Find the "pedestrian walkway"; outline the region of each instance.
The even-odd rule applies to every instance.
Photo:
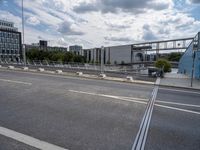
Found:
[[[194,79],[193,81],[193,85],[191,88],[191,78],[188,76],[181,74],[175,73],[177,72],[173,72],[171,73],[166,73],[164,78],[162,79],[161,80],[160,86],[161,85],[169,86],[180,87],[189,88],[200,89],[200,80]]]

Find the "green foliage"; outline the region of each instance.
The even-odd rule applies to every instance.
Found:
[[[171,64],[165,59],[160,59],[156,61],[155,66],[155,67],[160,68],[162,69],[164,66],[164,72],[171,72]]]
[[[168,60],[168,61],[179,62],[179,61],[183,54],[182,52],[173,52],[171,53],[163,55],[165,56],[160,56],[160,58]]]
[[[79,55],[75,55],[74,53],[69,52],[53,51],[41,51],[37,49],[32,49],[30,50],[26,53],[26,55],[28,60],[42,60],[40,61],[47,60],[51,61],[68,62],[73,62],[84,63],[86,59],[85,58],[85,57]]]
[[[169,62],[170,61],[174,61],[179,62],[180,58],[182,57],[182,53],[178,52],[172,52],[174,53],[170,53],[168,57]]]

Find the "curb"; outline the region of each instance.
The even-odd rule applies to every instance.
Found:
[[[168,85],[162,84],[157,85],[161,87],[175,88],[183,89],[190,90],[195,90],[200,91],[200,88],[188,87],[178,86]],[[155,83],[155,85],[156,85],[156,84]]]
[[[157,84],[154,82],[148,82],[150,81],[146,82],[141,80],[140,82],[140,80],[136,81],[135,80],[131,81],[127,81],[127,80],[123,78],[111,79],[115,77],[107,77],[102,79],[95,75],[89,75],[87,74],[84,76],[85,75],[79,76],[74,73],[63,72],[62,74],[58,74],[53,71],[50,71],[46,70],[43,72],[39,72],[36,70],[30,69],[32,70],[23,70],[20,68],[15,68],[11,70],[6,67],[1,67],[0,69],[2,70],[11,71],[15,71],[27,73],[27,72],[31,73],[36,74],[50,75],[56,75],[62,77],[74,77],[88,79],[94,79],[99,80],[112,81],[116,82],[133,84],[146,85],[151,85],[163,87],[172,88],[176,88],[190,90],[195,90],[199,91],[200,90],[199,88],[189,87],[178,86],[162,84]]]
[[[63,72],[62,74],[58,74],[53,71],[51,71],[45,70],[44,72],[40,72],[36,70],[30,69],[32,70],[24,70],[20,68],[16,68],[12,70],[11,70],[6,67],[1,67],[0,70],[4,70],[12,72],[13,71],[27,73],[37,74],[46,75],[55,75],[59,77],[72,77],[88,79],[103,80],[108,81],[112,81],[116,82],[132,84],[147,85],[155,85],[155,83],[153,82],[148,82],[150,81],[146,82],[141,80],[140,82],[140,80],[136,81],[135,80],[133,81],[127,81],[127,80],[123,78],[111,79],[115,77],[111,77],[101,78],[95,75],[91,75],[85,74],[85,77],[84,75],[80,76],[79,76],[74,73]]]

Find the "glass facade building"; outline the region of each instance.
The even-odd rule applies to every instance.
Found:
[[[0,20],[0,59],[3,60],[15,61],[19,61],[22,55],[21,48],[22,48],[21,37],[21,33],[17,31],[17,28],[15,28],[13,23],[11,22],[4,21]]]

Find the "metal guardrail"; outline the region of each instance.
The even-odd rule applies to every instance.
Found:
[[[80,63],[64,63],[56,61],[40,61],[36,60],[34,61],[28,61],[26,62],[26,66],[36,66],[41,67],[43,66],[52,67],[67,68],[72,69],[89,70],[94,70],[99,71],[101,70],[101,66],[100,65],[90,64],[84,63],[86,64]],[[135,68],[134,65],[130,66],[111,65],[104,65],[104,71],[128,72],[138,72],[142,70],[146,70],[148,68],[143,67],[139,67],[137,64]],[[25,63],[23,61],[15,62],[4,60],[0,60],[0,64],[20,65],[25,65]]]
[[[36,61],[28,61],[25,66],[24,61],[18,62],[14,62],[4,61],[0,60],[0,64],[5,67],[11,66],[15,66],[17,68],[22,68],[26,66],[27,68],[35,70],[33,69],[43,68],[46,70],[52,71],[61,70],[64,72],[68,72],[72,73],[83,72],[83,74],[95,75],[99,75],[101,72],[101,66],[99,65],[85,64],[73,63],[69,63],[65,64],[60,62],[56,62]],[[137,68],[131,68],[131,66],[127,67],[128,66],[104,66],[104,71],[107,76],[112,77],[127,78],[125,77],[130,76],[134,79],[139,80],[150,81],[154,82],[155,80],[155,78],[151,76],[149,76],[148,71],[148,69],[143,67]]]

